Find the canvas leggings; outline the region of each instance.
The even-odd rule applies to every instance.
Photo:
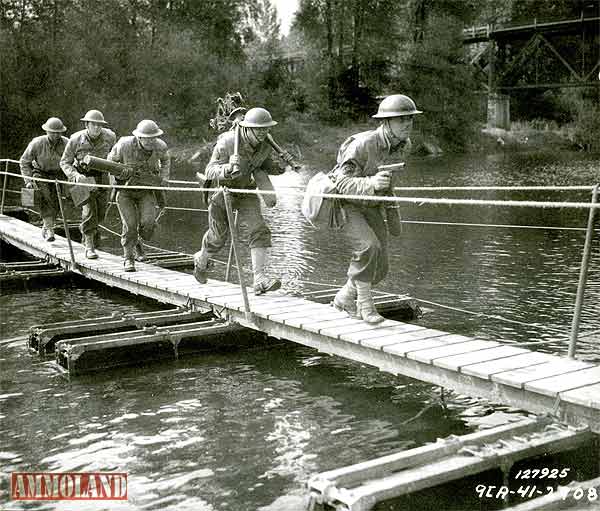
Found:
[[[347,221],[341,232],[350,240],[353,253],[347,274],[350,279],[365,282],[369,282],[375,285],[385,278],[388,272],[388,234],[382,208],[378,207],[363,207],[352,204],[346,203],[343,206],[347,216]]]
[[[271,248],[271,232],[263,219],[259,197],[252,195],[238,195],[232,194],[232,210],[238,209],[238,223],[246,228],[248,235],[248,244],[250,248]],[[229,234],[229,228],[226,210],[222,193],[211,197],[208,209],[208,229],[202,238],[202,248],[211,258],[226,244]]]
[[[119,191],[116,199],[122,223],[121,245],[122,245],[125,259],[133,259],[135,255],[135,247],[139,239],[147,242],[151,239],[155,229],[156,199],[153,191],[136,190],[138,191]]]

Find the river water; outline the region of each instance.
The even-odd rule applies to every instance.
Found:
[[[374,369],[286,343],[274,347],[207,354],[175,361],[100,373],[66,381],[52,364],[29,354],[22,339],[31,324],[108,315],[115,310],[127,312],[155,310],[159,306],[100,286],[6,289],[0,298],[0,418],[1,504],[8,508],[84,510],[77,502],[29,503],[8,502],[8,474],[14,471],[116,471],[129,473],[129,499],[127,503],[86,504],[84,509],[217,510],[302,510],[303,485],[311,474],[432,442],[439,437],[476,430],[487,422],[527,414],[466,396],[445,393],[446,411],[439,406],[440,390],[421,382],[383,374]],[[379,289],[413,295],[431,310],[418,324],[478,338],[515,343],[546,341],[538,350],[566,354],[585,233],[580,230],[438,225],[411,222],[465,223],[580,228],[586,226],[587,212],[576,210],[427,205],[404,205],[405,232],[391,243],[391,271]],[[508,153],[479,157],[446,157],[411,161],[400,184],[408,186],[535,185],[593,184],[600,174],[600,161],[567,154]],[[268,214],[274,241],[272,270],[282,276],[287,290],[303,290],[315,282],[343,283],[349,252],[348,244],[334,233],[312,230],[300,217],[298,196],[285,194]],[[156,232],[155,245],[190,253],[196,250],[207,220],[203,212],[170,211]],[[590,192],[424,192],[412,192],[412,196],[427,197],[589,201]],[[581,326],[582,334],[599,329],[600,264],[595,240]],[[435,492],[435,503],[442,509],[472,508],[474,488],[463,482],[457,499],[457,489]],[[598,362],[600,358],[596,335],[582,338],[577,351],[581,358]],[[276,177],[275,186],[303,186],[311,173]],[[190,193],[170,202],[173,206],[192,207],[196,204]],[[413,498],[409,509],[429,509],[430,498]],[[117,251],[119,243],[110,237],[104,242]],[[120,223],[112,216],[111,227],[118,231]]]

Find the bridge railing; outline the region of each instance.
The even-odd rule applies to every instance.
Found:
[[[420,197],[348,195],[340,194],[314,194],[314,196],[326,199],[341,199],[371,201],[400,204],[404,203],[421,205],[425,204],[514,207],[587,209],[589,212],[575,305],[571,330],[568,355],[571,359],[575,357],[577,340],[579,336],[580,318],[589,267],[589,262],[594,231],[594,221],[596,209],[600,209],[600,205],[597,201],[600,184],[593,186],[560,187],[556,186],[547,186],[481,187],[396,187],[397,191],[434,190],[492,190],[496,189],[509,190],[523,190],[527,189],[544,190],[592,190],[591,202],[554,201],[489,200],[485,199],[459,199]],[[176,180],[176,184],[189,184],[194,186],[184,187],[179,186],[171,187],[111,185],[80,183],[76,185],[94,188],[163,191],[196,193],[209,191],[214,193],[217,189],[200,187],[194,182]],[[283,195],[303,197],[306,190],[298,187],[281,187],[279,191],[270,190],[240,189],[221,187],[230,209],[230,193],[257,195]],[[21,174],[6,171],[0,171],[4,175],[0,213],[3,214],[4,200],[8,176],[23,178]],[[29,180],[56,184],[60,200],[59,183],[72,186],[73,182],[63,180],[28,177]],[[235,230],[235,221],[228,210],[228,216],[231,232]],[[0,159],[0,164],[4,162],[7,170],[9,163],[19,164],[18,160]],[[61,210],[66,233],[68,230],[61,202]],[[246,312],[250,313],[246,297],[245,299]],[[70,240],[67,233],[67,238],[70,247]],[[241,266],[238,261],[238,272]],[[521,226],[504,226],[508,227],[523,227]],[[240,283],[244,283],[241,276]]]

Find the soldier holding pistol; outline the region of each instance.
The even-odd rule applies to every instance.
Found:
[[[116,139],[115,132],[105,127],[107,124],[101,111],[95,110],[89,110],[81,120],[86,128],[71,135],[63,153],[60,163],[61,168],[70,181],[76,182],[81,181],[85,177],[93,177],[96,184],[109,185],[108,174],[87,169],[83,162],[84,157],[89,155],[106,158]],[[108,188],[91,188],[89,199],[82,205],[82,218],[80,226],[86,250],[86,257],[95,260],[98,256],[95,250],[99,246],[100,236],[98,229],[99,222],[104,218],[108,202],[109,192]]]
[[[51,117],[41,126],[47,135],[35,137],[28,145],[20,160],[21,173],[25,178],[26,187],[40,190],[40,211],[43,222],[42,236],[46,241],[51,242],[55,240],[54,231],[54,224],[56,215],[59,210],[58,196],[54,183],[38,182],[26,178],[35,177],[47,179],[61,179],[61,173],[59,163],[68,139],[61,134],[67,130],[58,117]]]
[[[378,195],[389,195],[391,184],[391,174],[389,170],[379,170],[380,166],[398,159],[410,145],[409,135],[415,115],[422,113],[408,96],[399,94],[386,97],[381,103],[375,118],[384,120],[377,129],[353,135],[342,144],[337,155],[337,164],[330,175],[340,194],[373,196]],[[348,280],[335,296],[333,303],[335,307],[371,324],[379,323],[384,319],[376,310],[372,297],[372,286],[382,281],[388,271],[388,229],[385,218],[385,209],[380,201],[366,200],[342,200],[347,219],[343,231],[352,243],[353,254],[347,274]]]
[[[124,164],[132,168],[132,175],[116,180],[119,185],[128,184],[142,186],[166,186],[170,175],[170,158],[166,143],[159,137],[164,133],[153,120],[143,120],[138,123],[137,128],[132,132],[133,136],[121,137],[108,155],[108,160]],[[156,211],[157,203],[162,209],[166,206],[162,194],[158,194],[160,205],[153,190],[135,189],[120,189],[115,196],[122,222],[121,244],[124,252],[124,271],[135,271],[135,260],[144,261],[143,242],[151,239],[155,227]]]

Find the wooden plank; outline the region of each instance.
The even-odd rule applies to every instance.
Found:
[[[303,329],[309,332],[322,333],[325,329],[331,330],[339,327],[352,326],[356,326],[362,323],[362,321],[357,319],[351,318],[347,316],[335,319],[327,320],[317,320],[320,318],[313,317],[312,321],[308,321],[302,325]]]
[[[592,364],[580,361],[563,358],[551,362],[494,374],[491,379],[494,382],[500,383],[514,387],[523,388],[524,384],[535,380],[554,376],[565,373],[572,372],[574,377],[576,377],[576,372],[582,369],[592,367]]]
[[[430,364],[433,360],[455,354],[465,353],[496,346],[500,343],[491,341],[475,340],[471,340],[461,343],[455,343],[447,346],[443,346],[430,349],[413,351],[407,354],[407,358]]]
[[[463,366],[461,370],[462,373],[487,379],[491,379],[492,375],[498,373],[540,364],[555,360],[554,356],[545,353],[537,352],[528,352],[528,353],[514,356],[492,361]]]
[[[417,326],[390,320],[386,320],[375,325],[371,325],[365,322],[355,328],[347,327],[341,327],[338,329],[332,329],[332,331],[324,330],[322,334],[337,338],[341,338],[342,335],[346,335],[349,339],[353,333],[360,333],[360,338],[364,339],[376,337],[423,328]]]
[[[447,332],[424,328],[426,329],[413,330],[405,332],[392,334],[374,338],[362,338],[359,340],[359,344],[370,348],[383,350],[385,346],[406,342],[414,341],[447,335]],[[348,340],[344,334],[341,340]]]
[[[338,320],[350,319],[347,314],[332,308],[324,313],[323,311],[318,309],[306,312],[304,315],[286,319],[285,324],[299,328],[305,329],[305,326],[315,322],[317,317],[320,320],[327,322],[334,320],[340,321]]]
[[[450,356],[434,360],[434,364],[441,367],[459,372],[463,366],[480,362],[496,360],[520,354],[526,354],[527,350],[512,346],[503,345],[470,353]]]
[[[585,386],[600,383],[600,367],[593,367],[588,369],[584,369],[577,372],[575,376],[570,373],[537,380],[525,384],[524,390],[534,392],[549,396],[554,397],[560,392],[566,391]]]
[[[339,335],[339,338],[351,342],[358,342],[362,344],[365,340],[376,338],[386,338],[407,332],[414,332],[424,330],[426,328],[408,323],[397,322],[393,321],[394,326],[387,326],[382,329],[376,329],[354,332],[344,332]]]
[[[283,305],[281,306],[277,305],[268,313],[268,317],[274,316],[280,314],[287,314],[295,310],[290,309],[289,305]],[[326,305],[308,301],[304,301],[301,306],[303,307],[308,306],[315,310],[326,312],[334,309]],[[265,312],[259,312],[262,314]]]
[[[383,347],[383,351],[394,355],[405,356],[409,353],[421,350],[429,350],[435,348],[447,346],[454,344],[469,342],[471,338],[461,336],[452,334],[446,334],[446,335],[417,340],[415,341],[401,342],[391,345],[387,345]]]
[[[595,384],[589,385],[577,389],[560,392],[560,399],[564,402],[577,404],[587,408],[591,408],[596,410],[600,409],[600,384]]]
[[[307,303],[293,310],[282,311],[281,308],[276,308],[267,314],[268,319],[274,321],[287,324],[286,321],[295,318],[303,318],[312,317],[312,312],[321,312],[326,306],[313,303]],[[289,307],[285,308],[289,310]]]

